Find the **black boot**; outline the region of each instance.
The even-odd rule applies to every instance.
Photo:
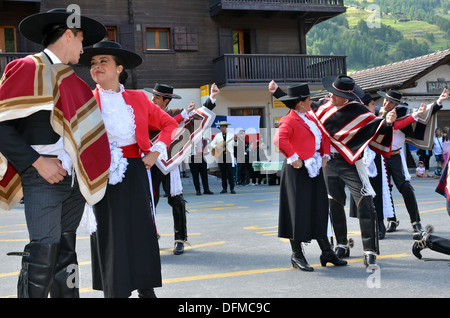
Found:
[[[325,267],[328,262],[329,262],[336,266],[342,266],[347,265],[347,261],[339,259],[332,249],[330,243],[327,239],[317,239],[317,241],[322,252],[320,256],[320,258],[321,266]]]
[[[290,240],[290,242],[292,250],[291,262],[294,268],[299,268],[300,270],[307,271],[313,271],[314,269],[310,266],[309,265],[304,256],[302,249],[301,242],[293,241],[295,240]]]
[[[394,218],[395,219],[388,219],[388,225],[386,229],[386,232],[391,233],[391,232],[395,232],[396,230],[399,225],[399,221]]]
[[[76,240],[76,232],[66,232],[61,234],[60,249],[57,261],[54,281],[50,291],[50,296],[53,298],[79,298],[79,287],[78,289],[79,277],[77,255],[75,250]]]
[[[421,223],[416,221],[417,222],[412,222],[412,227],[414,232],[418,233],[422,232],[426,232],[425,231],[422,226]]]
[[[412,253],[419,259],[423,258],[420,251],[428,247],[427,246],[426,241],[428,234],[424,232],[418,232],[420,233],[416,233],[412,236],[415,241],[412,248]]]
[[[149,289],[138,289],[138,297],[141,298],[157,298],[153,288]]]
[[[412,249],[413,254],[419,259],[423,258],[420,251],[426,248],[430,248],[432,250],[443,254],[450,255],[450,240],[445,238],[430,234],[433,232],[433,227],[427,224],[425,231],[416,233],[412,236],[416,243],[414,243]]]
[[[347,245],[342,245],[340,244],[336,246],[335,252],[338,258],[345,258],[350,256],[350,247],[347,243]]]
[[[367,269],[372,270],[374,270],[379,269],[379,268],[376,262],[376,253],[372,251],[364,251],[364,263]]]
[[[175,241],[174,245],[173,254],[176,255],[180,255],[184,253],[184,244],[187,242],[183,241]]]
[[[47,298],[54,279],[55,269],[59,247],[59,243],[53,244],[35,243],[31,242],[25,246],[24,252],[19,254],[22,256],[22,268],[20,271],[18,283],[18,298]]]
[[[173,216],[174,224],[174,233],[175,243],[173,251],[174,255],[179,255],[184,253],[184,244],[187,243],[187,229],[186,214],[185,201],[182,195],[177,195],[169,198],[169,203],[172,207]]]
[[[385,238],[386,230],[386,228],[384,224],[383,220],[379,220],[378,224],[379,228],[379,240],[381,240]]]

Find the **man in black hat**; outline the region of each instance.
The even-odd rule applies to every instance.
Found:
[[[318,120],[319,124],[329,136],[331,141],[331,159],[327,164],[324,171],[324,176],[327,187],[331,217],[338,247],[335,253],[340,257],[349,257],[349,242],[347,238],[347,228],[344,208],[346,199],[345,186],[348,187],[356,204],[356,216],[359,220],[364,253],[364,263],[368,269],[377,269],[376,256],[379,252],[376,224],[376,218],[373,201],[374,191],[370,183],[364,163],[360,160],[364,150],[369,144],[379,153],[389,153],[392,133],[392,125],[395,120],[395,112],[390,113],[386,120],[380,120],[367,109],[362,103],[361,98],[364,94],[351,77],[345,76],[337,77],[325,77],[322,81],[322,85],[330,93],[327,98],[312,104],[311,107]],[[268,89],[278,98],[286,94],[271,83]]]
[[[182,185],[180,177],[180,172],[178,167],[167,174],[165,174],[155,165],[151,167],[152,182],[155,195],[155,206],[159,201],[159,197],[160,185],[162,184],[164,190],[168,195],[168,203],[172,208],[174,223],[175,241],[173,253],[179,255],[184,253],[184,244],[188,244],[187,239],[187,229],[185,200],[182,193]],[[168,105],[172,99],[181,99],[181,96],[173,93],[174,88],[170,85],[157,83],[152,90],[145,89],[153,94],[152,98],[152,102],[159,106],[180,123],[190,118],[191,114],[195,107],[195,103],[191,102],[186,111],[182,108],[173,108],[169,109]],[[211,110],[215,107],[215,95],[207,99],[205,106]]]
[[[209,149],[208,145],[210,141],[207,137],[202,135],[201,140],[195,144],[192,148],[192,156],[191,154],[189,165],[195,189],[197,195],[201,195],[200,178],[203,187],[204,193],[210,195],[214,194],[210,189],[209,185],[208,176],[208,171],[207,162],[204,157],[209,153]],[[206,102],[205,106],[211,102],[215,104],[215,100],[220,91],[220,90],[214,82],[211,87],[210,95]]]
[[[0,151],[8,162],[8,169],[3,182],[14,169],[21,175],[18,183],[10,182],[7,186],[20,185],[23,190],[26,217],[30,240],[23,253],[10,253],[23,256],[18,286],[18,297],[47,298],[49,293],[53,297],[79,297],[78,286],[72,279],[77,276],[77,259],[75,249],[76,230],[80,222],[86,202],[93,205],[103,197],[108,175],[110,161],[108,141],[99,110],[89,86],[76,76],[69,64],[77,64],[84,46],[89,46],[101,40],[106,34],[106,28],[100,23],[87,17],[78,15],[79,25],[69,29],[68,22],[75,13],[59,8],[27,17],[19,25],[20,32],[29,40],[45,47],[43,52],[11,62],[6,68],[0,84],[0,99],[5,105],[0,112]],[[93,147],[84,143],[88,138]],[[23,193],[18,189],[9,193]],[[86,119],[79,117],[82,111]],[[12,199],[9,204],[16,202]]]
[[[231,124],[225,121],[221,121],[216,125],[220,127],[220,132],[216,134],[210,145],[214,156],[219,166],[221,174],[222,188],[221,194],[227,193],[227,189],[229,185],[231,194],[236,194],[234,189],[235,185],[234,176],[234,168],[236,164],[235,160],[234,151],[235,135],[231,132],[228,131],[228,126]]]
[[[442,108],[442,101],[445,99],[441,97],[435,102],[427,106],[426,110],[419,116],[415,119],[427,118],[427,120],[422,120],[411,124],[401,129],[395,129],[393,138],[391,156],[384,158],[389,179],[392,178],[397,188],[402,195],[404,201],[409,215],[411,224],[414,232],[420,232],[424,231],[419,214],[419,211],[413,187],[410,182],[410,176],[406,164],[406,160],[402,158],[404,154],[403,149],[405,142],[411,143],[421,149],[430,149],[433,143],[433,134],[436,120],[433,116],[438,110]],[[377,114],[382,117],[395,108],[397,115],[397,121],[401,120],[410,115],[410,110],[407,103],[402,101],[402,94],[396,90],[391,89],[387,92],[379,91],[377,93],[384,98],[383,104],[381,109],[377,109]],[[385,232],[394,232],[399,224],[394,212],[394,217],[388,219],[388,225]]]

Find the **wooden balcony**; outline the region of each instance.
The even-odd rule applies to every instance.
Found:
[[[344,4],[344,0],[210,0],[210,15],[213,17],[225,12],[237,12],[239,15],[246,11],[259,11],[267,13],[274,12],[288,12],[293,13],[297,12],[308,13],[321,13],[319,12],[328,13],[342,13],[346,11]]]
[[[322,77],[329,76],[346,75],[346,57],[337,55],[309,55],[295,54],[291,55],[235,54],[226,54],[217,58],[213,61],[214,67],[214,82],[221,87],[229,85],[244,85],[267,84],[270,80],[274,80],[278,83],[287,84],[304,82],[312,84],[315,83],[321,83]]]
[[[24,57],[33,53],[0,53],[0,77],[2,76],[5,68],[8,63],[15,59]]]

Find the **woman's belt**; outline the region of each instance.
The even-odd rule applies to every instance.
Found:
[[[128,158],[141,158],[141,151],[138,145],[136,144],[126,145],[128,146],[119,147],[122,149],[123,153],[123,157]]]

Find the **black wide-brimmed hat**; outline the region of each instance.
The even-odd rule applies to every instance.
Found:
[[[73,15],[78,14],[64,9],[52,9],[51,11],[30,15],[22,20],[19,25],[19,30],[24,37],[35,43],[41,44],[45,41],[46,36],[56,29],[56,27],[68,27],[67,22],[72,20]],[[83,46],[89,46],[102,40],[106,35],[106,29],[103,24],[91,18],[79,14],[80,27],[83,32]]]
[[[134,68],[138,66],[142,63],[142,58],[136,53],[122,48],[122,46],[118,43],[113,41],[109,41],[105,40],[95,44],[90,48],[85,48],[83,53],[80,57],[79,64],[90,66],[91,64],[92,57],[99,55],[112,55],[118,57],[122,65],[126,68],[130,69]]]
[[[351,77],[342,75],[336,77],[332,76],[327,76],[322,79],[322,84],[324,88],[333,94],[347,99],[360,101],[364,94],[363,90],[359,87]]]
[[[280,101],[292,101],[308,97],[313,95],[317,93],[318,92],[310,92],[310,90],[308,84],[300,83],[302,84],[295,84],[288,87],[287,91],[287,95],[284,96],[279,98]]]
[[[372,98],[372,95],[368,93],[364,94],[361,98],[361,101],[365,104],[371,101],[371,100],[375,100],[373,96]]]
[[[389,89],[387,93],[382,91],[377,91],[377,94],[399,105],[406,106],[408,106],[409,105],[405,102],[403,102],[401,101],[402,95],[399,91],[395,90]]]
[[[171,86],[166,84],[162,84],[156,83],[153,89],[148,88],[144,88],[144,90],[156,95],[171,99],[181,99],[181,96],[178,95],[173,93],[174,88]]]

